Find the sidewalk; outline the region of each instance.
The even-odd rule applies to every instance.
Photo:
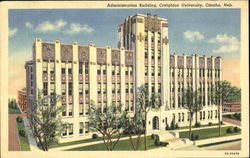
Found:
[[[241,121],[234,120],[229,118],[222,118],[223,122],[225,122],[233,125],[240,126],[241,126]]]
[[[33,151],[41,151],[37,146],[37,144],[34,138],[35,137],[32,137],[28,131],[29,131],[29,123],[27,118],[25,117],[23,118],[24,122],[25,130],[27,134],[28,139],[30,147],[30,150]]]
[[[16,121],[16,117],[18,116],[22,116],[22,114],[9,114],[8,116],[9,126],[8,133],[9,131],[8,139],[9,145],[8,147],[9,151],[19,151],[21,150],[20,146],[20,142],[19,139],[17,126]]]

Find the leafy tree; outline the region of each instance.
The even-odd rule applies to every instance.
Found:
[[[92,101],[91,101],[89,110],[89,114],[88,118],[89,122],[89,127],[90,131],[95,132],[96,132],[102,135],[103,142],[108,151],[112,151],[115,147],[120,139],[120,138],[122,134],[122,130],[126,120],[126,116],[127,112],[126,111],[122,111],[122,106],[121,104],[115,105],[117,104],[112,104],[108,106],[106,111],[102,112],[99,107],[95,106],[94,102]],[[114,140],[115,135],[119,136]]]
[[[147,150],[147,141],[146,137],[147,133],[147,115],[149,111],[153,110],[157,110],[159,109],[161,105],[160,98],[157,94],[149,94],[148,88],[144,85],[143,85],[138,88],[138,89],[136,102],[137,106],[136,108],[140,108],[142,113],[143,113],[144,119],[145,130],[144,135],[145,150]]]
[[[192,126],[193,114],[199,111],[203,108],[201,103],[200,96],[197,90],[194,91],[192,88],[189,88],[185,90],[183,96],[183,100],[184,108],[186,108],[189,112],[189,137],[191,140],[191,130]]]
[[[212,97],[213,95],[212,103],[216,105],[217,105],[218,109],[218,131],[220,137],[221,135],[221,117],[220,115],[221,107],[223,103],[224,102],[230,99],[230,94],[232,89],[231,88],[231,83],[227,81],[223,80],[225,81],[220,81],[215,84],[215,86],[213,86],[212,91]]]
[[[133,117],[126,117],[126,121],[124,127],[124,133],[129,135],[129,139],[132,146],[134,150],[138,150],[141,142],[141,135],[145,132],[144,123],[144,115],[143,110],[139,105],[139,107],[135,109],[135,113]],[[137,141],[133,142],[132,136],[135,135],[136,135],[136,140]]]
[[[29,107],[28,113],[28,117],[30,122],[30,126],[31,132],[38,142],[38,146],[42,148],[42,150],[47,151],[48,151],[50,145],[58,143],[58,139],[66,128],[66,124],[61,121],[61,115],[60,117],[61,112],[65,109],[65,106],[59,105],[58,104],[58,100],[59,102],[60,98],[57,94],[45,96],[43,95],[41,90],[38,90],[37,100]]]

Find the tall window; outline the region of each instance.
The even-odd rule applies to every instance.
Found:
[[[151,76],[154,76],[155,74],[155,67],[153,65],[151,68]]]
[[[70,95],[72,95],[72,90],[73,89],[72,85],[73,87],[72,82],[69,82],[68,85],[68,95],[72,96]]]
[[[43,82],[43,92],[44,96],[47,96],[48,94],[48,83],[47,82]]]
[[[69,135],[73,135],[73,124],[69,124]]]
[[[79,95],[83,95],[83,84],[81,83],[79,83]]]
[[[112,87],[112,94],[115,94],[115,84],[113,82]]]
[[[62,95],[66,95],[66,83],[62,83],[61,85]]]
[[[145,66],[145,76],[148,76],[148,66]]]
[[[85,63],[85,74],[89,74],[89,67],[88,63]]]
[[[83,115],[84,113],[84,105],[83,104],[79,104],[79,115]]]
[[[85,83],[85,94],[89,94],[89,84],[87,83]]]
[[[56,63],[52,62],[50,64],[50,73],[53,74],[54,74],[55,68],[55,64]]]
[[[61,72],[62,74],[66,74],[66,68],[65,70],[66,65],[67,64],[63,63],[61,65]]]
[[[49,73],[47,72],[48,66],[48,62],[43,61],[43,73],[45,74]]]
[[[97,67],[97,75],[101,75],[101,66],[99,64]]]
[[[83,74],[83,68],[82,70],[83,66],[83,62],[79,62],[79,74]]]
[[[73,116],[73,105],[71,103],[68,107],[68,116]]]
[[[79,125],[79,134],[83,134],[84,127],[83,122],[80,122]]]
[[[97,93],[100,94],[101,94],[101,86],[100,82],[97,86]]]

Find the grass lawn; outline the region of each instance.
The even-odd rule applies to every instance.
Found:
[[[210,126],[207,124],[202,125],[199,127],[192,126],[192,130],[194,128],[198,128],[207,127],[218,126],[218,123],[215,123]],[[174,130],[178,130],[189,129],[189,126],[183,126],[185,127],[180,127],[176,129],[172,129]],[[224,125],[223,123],[222,125]]]
[[[29,145],[28,138],[25,136],[21,136],[19,133],[19,138],[22,152],[23,151],[30,151],[30,146]],[[16,121],[18,129],[18,132],[20,130],[24,130],[25,131],[24,125],[23,121],[22,123],[20,123]]]
[[[95,150],[104,151],[102,150],[106,151],[107,150],[104,144],[103,143],[99,143],[101,144],[97,144],[88,146],[79,147],[66,150],[67,151],[97,151]],[[120,151],[123,150],[129,150],[133,151],[133,148],[131,144],[130,143],[129,139],[125,139],[127,140],[120,140],[117,144],[114,150]],[[158,147],[156,145],[155,147],[154,140],[150,137],[152,136],[147,136],[147,146],[148,150],[153,149]],[[140,147],[139,145],[139,150],[144,150],[144,137],[142,137],[141,140]],[[133,140],[134,141],[136,141],[135,137]]]
[[[239,121],[241,121],[241,117],[238,116],[237,118],[234,114],[230,114],[228,115],[223,115],[223,118],[227,118]]]
[[[208,129],[192,130],[192,134],[193,132],[195,136],[196,135],[198,134],[200,138],[199,139],[199,140],[211,138],[215,137],[219,137],[218,134],[218,128],[206,128]],[[232,127],[233,129],[233,126],[225,126],[227,127],[222,127],[221,130],[221,137],[226,136],[237,135],[241,133],[241,131],[234,133],[235,132],[231,133],[226,133],[227,128]],[[185,132],[180,132],[179,135],[180,138],[188,138],[189,136],[189,132],[187,131],[183,131]]]
[[[49,148],[51,149],[52,148],[60,147],[72,145],[86,143],[98,141],[102,141],[102,137],[99,137],[95,139],[89,138],[90,139],[85,139],[81,140],[68,142],[55,144],[50,146]],[[113,136],[115,137],[111,137],[113,138],[117,138],[118,135]],[[127,137],[128,136],[122,135],[121,138],[123,137]]]
[[[21,113],[18,107],[17,109],[11,108],[9,106],[9,114],[20,114]]]

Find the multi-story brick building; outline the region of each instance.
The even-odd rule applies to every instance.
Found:
[[[232,112],[241,112],[241,102],[236,102],[238,101],[234,102],[224,102],[223,105],[222,109],[223,111],[222,110],[223,113]]]
[[[118,28],[118,49],[114,49],[110,47],[102,48],[98,48],[93,43],[86,46],[80,45],[75,42],[71,44],[62,44],[57,40],[53,43],[44,42],[40,39],[36,37],[33,49],[33,59],[26,63],[28,105],[31,106],[35,99],[37,89],[43,89],[44,95],[55,94],[59,94],[62,98],[60,104],[67,104],[67,110],[61,114],[64,121],[70,123],[70,128],[63,135],[62,141],[67,141],[81,139],[85,136],[89,136],[87,115],[88,117],[88,105],[91,99],[104,111],[112,102],[123,104],[125,109],[132,115],[135,109],[136,89],[143,84],[147,86],[150,93],[159,93],[161,97],[161,109],[157,111],[151,111],[148,116],[147,126],[148,130],[165,130],[166,125],[169,125],[174,118],[180,126],[187,126],[188,120],[188,111],[182,107],[181,98],[184,88],[191,86],[196,89],[200,89],[202,93],[204,107],[201,113],[199,123],[217,122],[217,106],[211,105],[209,99],[210,86],[221,79],[221,58],[208,57],[195,55],[188,56],[184,55],[169,54],[168,31],[168,24],[167,20],[156,16],[137,14],[127,18]]]
[[[26,91],[22,90],[21,90],[19,91],[18,92],[18,103],[21,111],[25,113],[27,112],[27,96]]]

